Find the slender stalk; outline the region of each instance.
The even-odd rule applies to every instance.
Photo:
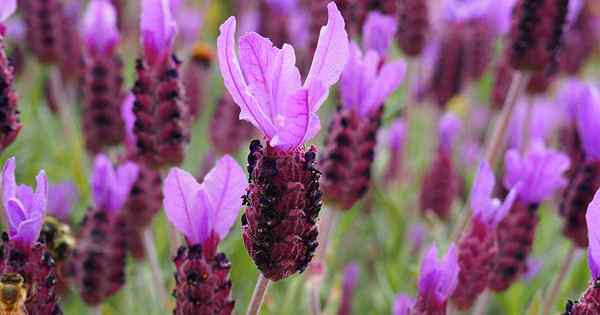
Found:
[[[269,285],[269,281],[261,272],[258,277],[254,291],[246,313],[248,315],[255,315],[259,314],[262,305]]]
[[[569,250],[563,262],[558,275],[549,292],[544,299],[542,306],[543,310],[542,315],[549,314],[555,304],[554,302],[567,275],[576,257],[577,248],[572,242]]]
[[[521,141],[520,145],[521,145],[520,151],[524,153],[527,149],[531,140],[532,123],[533,115],[533,103],[531,99],[527,99],[526,106],[526,110],[523,125],[523,132]]]
[[[144,246],[148,259],[149,264],[151,269],[152,277],[154,284],[153,288],[155,289],[155,292],[159,299],[162,306],[166,306],[167,300],[167,292],[164,284],[154,240],[152,230],[149,228],[143,232],[143,240]]]
[[[480,296],[476,304],[475,308],[473,312],[473,315],[485,315],[487,307],[490,301],[491,297],[489,290],[485,290]]]
[[[319,291],[320,285],[313,281],[313,282],[309,284],[308,292],[309,296],[309,306],[310,314],[313,315],[319,315],[321,312],[320,293]]]
[[[95,306],[90,306],[89,310],[89,314],[92,315],[100,315],[102,314],[101,309],[101,305],[97,305]]]

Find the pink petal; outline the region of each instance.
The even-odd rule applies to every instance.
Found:
[[[208,239],[219,220],[217,216],[217,209],[213,207],[212,203],[209,200],[208,194],[202,189],[197,192],[197,194],[194,205],[194,215],[197,219],[192,222],[192,228],[196,232],[194,237],[188,237],[188,241],[192,244],[202,244]],[[222,238],[224,236],[218,235]]]
[[[600,160],[600,133],[600,96],[597,90],[590,86],[587,86],[582,92],[582,97],[579,98],[580,101],[577,112],[577,124],[578,132],[581,138],[582,145],[589,160]]]
[[[137,164],[133,162],[126,162],[118,167],[115,174],[115,186],[111,187],[111,195],[109,207],[109,210],[113,212],[117,212],[122,209],[130,193],[132,188],[138,177],[139,172],[139,168]]]
[[[588,232],[589,245],[588,252],[589,266],[594,280],[600,279],[600,190],[598,190],[588,207],[586,217]]]
[[[404,294],[399,294],[394,298],[393,315],[410,315],[410,310],[415,303],[415,302],[414,298]]]
[[[154,65],[158,61],[169,56],[172,48],[177,30],[177,26],[171,12],[169,0],[143,0],[141,4],[141,14],[140,25],[141,40],[144,50],[144,54],[150,65]]]
[[[314,81],[321,81],[324,85],[328,87],[336,83],[346,64],[349,54],[349,46],[348,37],[345,28],[345,23],[342,16],[334,2],[330,2],[327,7],[328,9],[328,20],[327,25],[321,28],[317,45],[310,69],[304,84],[305,87],[309,86]]]
[[[387,64],[385,64],[377,75],[376,79],[372,83],[369,90],[369,94],[360,108],[360,112],[363,116],[376,111],[397,88],[401,83],[404,77],[406,70],[406,64],[402,61],[398,61]]]
[[[95,205],[98,209],[107,210],[110,208],[111,190],[116,183],[115,173],[113,168],[113,164],[107,156],[103,154],[98,154],[95,159],[94,163],[93,172],[91,177],[92,187],[92,194]]]
[[[275,105],[273,109],[276,114],[271,121],[276,125],[277,119],[277,115],[281,115],[285,108],[288,97],[301,88],[301,78],[299,70],[295,65],[296,61],[296,57],[293,47],[288,44],[284,44],[282,48],[278,51],[274,61],[269,69],[269,73],[268,74],[271,79],[270,87],[270,91],[272,99],[270,102]]]
[[[78,195],[77,190],[75,186],[72,182],[65,182],[49,186],[48,195],[48,213],[53,216],[64,222],[66,222],[70,213],[72,208],[78,199]]]
[[[210,204],[204,208],[211,209],[215,212],[214,221],[211,225],[222,240],[225,238],[238,216],[239,211],[242,206],[242,198],[247,186],[247,179],[243,170],[235,160],[226,154],[224,157],[217,161],[216,165],[206,176],[202,184],[201,189],[206,192]]]
[[[5,163],[3,167],[2,174],[2,198],[5,209],[7,206],[6,204],[10,198],[15,198],[17,190],[17,186],[15,178],[15,167],[16,161],[15,157],[10,157]]]
[[[179,168],[172,168],[163,183],[163,204],[166,215],[170,223],[189,239],[196,242],[199,239],[197,233],[194,229],[194,223],[198,215],[194,210],[195,198],[202,187],[191,174]]]
[[[32,202],[32,207],[29,211],[31,216],[34,214],[38,214],[44,217],[47,210],[48,196],[48,182],[47,177],[44,170],[41,170],[36,177],[36,189],[33,195]]]
[[[340,91],[341,101],[344,108],[351,110],[357,110],[361,100],[360,95],[364,92],[360,86],[361,84],[361,73],[363,72],[362,59],[362,53],[356,43],[352,42],[349,49],[349,59],[341,75],[339,91]]]
[[[397,25],[396,18],[384,15],[376,11],[372,11],[368,16],[363,27],[363,45],[365,50],[375,50],[381,57],[386,56],[391,42],[394,37],[397,30]]]
[[[254,98],[250,93],[250,89],[243,76],[240,67],[240,63],[235,53],[235,32],[236,22],[235,17],[230,17],[219,28],[220,32],[217,41],[219,68],[226,87],[232,97],[241,109],[240,118],[248,121],[261,131],[267,138],[271,138],[275,134],[274,126],[263,109],[259,106]]]
[[[445,114],[440,120],[438,128],[439,136],[439,145],[446,150],[450,150],[455,138],[459,134],[462,127],[462,122],[460,118],[453,113],[449,112]]]
[[[119,32],[117,26],[117,17],[115,9],[111,2],[107,0],[92,0],[89,4],[83,20],[83,30],[86,46],[91,53],[102,52],[106,53],[114,48],[119,39]]]
[[[5,21],[8,17],[14,13],[17,7],[17,5],[16,0],[2,0],[2,2],[0,5],[0,22],[1,22]]]

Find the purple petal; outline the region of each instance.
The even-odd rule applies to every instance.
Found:
[[[194,206],[197,195],[201,188],[201,186],[191,174],[179,168],[172,168],[163,183],[163,204],[168,220],[174,226],[192,242],[199,242],[198,231],[194,230],[193,222],[197,222],[198,213],[194,210]]]
[[[391,125],[388,129],[387,136],[388,145],[390,146],[391,150],[401,150],[406,140],[407,125],[403,118],[397,118]]]
[[[533,280],[535,277],[540,271],[543,265],[543,261],[540,259],[534,258],[531,258],[527,259],[526,264],[525,271],[522,276],[522,279],[527,282]]]
[[[254,98],[250,93],[250,89],[243,76],[240,67],[240,63],[235,53],[235,33],[236,21],[234,17],[230,17],[219,28],[220,32],[217,41],[219,68],[224,81],[225,86],[236,103],[240,108],[240,118],[248,121],[261,131],[267,138],[271,138],[275,132],[275,128],[268,116],[258,104]]]
[[[418,288],[421,295],[428,295],[427,292],[432,292],[437,284],[437,271],[436,271],[438,263],[437,254],[437,248],[435,243],[433,243],[425,255],[422,261],[421,266],[418,285]]]
[[[594,280],[600,279],[600,190],[598,190],[588,207],[586,214],[586,219],[588,231],[589,246],[588,251],[589,266]]]
[[[49,186],[48,199],[48,213],[51,215],[64,222],[66,222],[73,206],[77,202],[78,198],[78,194],[75,185],[71,182],[65,182]]]
[[[386,56],[391,42],[397,30],[397,23],[395,17],[384,15],[376,11],[372,11],[368,16],[363,27],[363,45],[365,50],[375,50],[381,57]]]
[[[151,66],[158,61],[162,60],[170,55],[174,40],[177,30],[177,26],[171,12],[169,0],[143,0],[141,4],[141,16],[140,25],[141,40],[144,50],[144,55]]]
[[[286,103],[289,97],[301,87],[301,80],[300,73],[297,67],[295,66],[296,60],[295,52],[292,46],[284,44],[282,49],[278,50],[274,60],[269,68],[268,75],[271,79],[270,85],[271,103],[275,105],[270,113],[282,114],[282,113],[287,105]],[[271,120],[275,126],[277,124],[277,116],[272,116]]]
[[[352,262],[347,265],[344,269],[342,286],[344,291],[352,291],[356,287],[358,279],[359,267],[355,262]]]
[[[568,79],[563,84],[559,90],[557,94],[556,101],[560,107],[564,108],[567,118],[567,124],[577,120],[577,112],[578,108],[583,101],[585,96],[586,92],[585,92],[588,87],[585,83],[577,79]]]
[[[444,0],[442,6],[442,14],[444,19],[449,22],[461,22],[482,17],[488,13],[490,9],[494,9],[495,5],[494,0],[477,0],[473,1],[455,0]]]
[[[217,161],[216,165],[206,176],[202,184],[201,189],[206,192],[210,204],[208,208],[212,208],[215,213],[213,225],[214,231],[223,239],[227,235],[238,216],[239,211],[242,206],[242,198],[247,186],[247,179],[244,172],[237,162],[227,155]]]
[[[2,2],[0,5],[0,22],[1,22],[5,21],[8,17],[14,13],[17,7],[17,5],[16,0],[2,0]]]
[[[17,16],[13,16],[4,23],[6,30],[6,37],[14,42],[19,42],[25,40],[26,32],[26,27],[25,22],[21,18]]]
[[[133,130],[135,122],[135,115],[133,111],[134,101],[135,103],[135,97],[132,93],[128,93],[123,102],[121,108],[121,116],[124,122],[125,126],[125,140],[127,147],[135,150],[136,142],[135,134]]]
[[[487,212],[493,209],[491,204],[492,200],[492,195],[495,184],[495,177],[488,162],[484,159],[480,163],[471,191],[471,206],[473,210],[473,216],[478,217],[482,216],[487,217]]]
[[[500,206],[495,209],[494,214],[489,224],[494,229],[504,218],[508,213],[512,207],[517,197],[523,184],[519,183],[509,191],[509,194],[505,198],[504,202]]]
[[[452,294],[456,288],[458,284],[458,276],[460,268],[458,264],[458,259],[456,246],[453,244],[451,244],[446,255],[441,263],[440,268],[440,273],[441,275],[438,282],[437,287],[438,298],[441,300],[447,300]]]
[[[393,315],[410,315],[410,310],[415,303],[415,299],[405,294],[399,294],[394,298]]]
[[[567,25],[571,25],[575,22],[581,11],[584,5],[584,1],[582,0],[570,0],[568,4]]]
[[[139,172],[139,166],[133,162],[126,162],[118,167],[115,174],[115,186],[111,187],[111,196],[108,210],[112,211],[113,213],[118,211],[122,209],[130,193],[133,186],[137,180]]]
[[[44,217],[47,210],[48,196],[48,182],[47,177],[44,170],[42,169],[36,177],[36,189],[33,195],[31,208],[29,211],[31,215],[38,214]]]
[[[437,249],[434,243],[428,251],[422,262],[419,281],[419,294],[422,296],[430,296],[435,298],[437,303],[441,303],[449,298],[454,291],[458,283],[458,274],[460,269],[458,263],[457,251],[455,245],[451,244],[445,257],[440,263],[437,258]]]
[[[406,64],[402,61],[397,61],[387,64],[385,64],[377,75],[376,79],[373,81],[366,99],[362,105],[360,113],[363,115],[376,111],[397,88],[403,80],[406,70]]]
[[[364,71],[362,57],[362,53],[356,42],[351,42],[349,50],[349,59],[341,76],[340,83],[340,93],[342,105],[347,109],[352,110],[357,110],[362,100],[362,96],[365,92],[363,88],[363,81],[361,80],[361,76]]]
[[[14,198],[10,198],[5,201],[5,210],[9,225],[9,231],[11,235],[15,235],[18,231],[18,228],[21,223],[27,219],[27,214],[26,210],[24,206],[18,199]]]
[[[38,238],[43,222],[43,215],[36,213],[32,216],[27,216],[21,219],[15,226],[11,225],[9,232],[9,238],[26,246],[31,246]],[[12,198],[7,202],[9,212],[14,213],[25,213],[26,211],[21,203],[16,199]]]
[[[112,50],[119,40],[119,32],[117,26],[117,17],[115,9],[111,2],[107,0],[92,0],[89,4],[83,20],[83,34],[87,48],[92,53],[106,53]]]
[[[112,163],[106,155],[102,154],[98,154],[95,159],[94,163],[93,172],[91,177],[92,187],[92,194],[95,205],[98,209],[107,210],[110,208],[111,190],[116,184],[116,177]]]
[[[578,108],[577,123],[578,133],[581,139],[582,145],[586,154],[586,158],[593,161],[600,160],[600,97],[597,90],[589,86],[583,91]]]
[[[451,149],[453,142],[455,138],[460,132],[462,124],[460,118],[456,115],[448,111],[440,120],[439,127],[439,143],[440,147],[444,149],[449,151]]]
[[[305,87],[310,86],[313,81],[321,81],[324,86],[328,87],[336,83],[346,64],[349,54],[349,46],[348,37],[345,28],[345,22],[340,12],[334,2],[330,2],[327,7],[328,9],[328,20],[327,25],[321,28],[316,49],[310,69],[304,84]]]
[[[188,240],[193,244],[202,244],[208,239],[219,220],[217,217],[217,213],[218,209],[214,208],[209,200],[208,194],[202,189],[198,191],[194,204],[194,218],[192,223],[192,227],[196,232],[193,237],[188,237]]]
[[[10,157],[5,163],[3,167],[2,176],[2,195],[3,205],[6,210],[8,200],[15,197],[17,192],[17,186],[15,178],[15,167],[16,161],[15,157]]]

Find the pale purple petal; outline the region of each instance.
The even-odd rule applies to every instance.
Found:
[[[344,290],[350,290],[348,291],[354,290],[357,284],[358,279],[359,267],[357,263],[353,262],[347,265],[344,269],[342,286]]]
[[[142,0],[141,7],[140,31],[142,44],[144,48],[144,55],[151,66],[158,61],[170,55],[174,40],[177,30],[177,26],[172,14],[169,0]]]
[[[496,3],[492,0],[474,0],[470,1],[458,0],[444,0],[442,6],[442,15],[445,20],[449,22],[461,22],[482,17],[487,14],[489,10],[493,8]]]
[[[395,62],[390,63],[383,66],[377,75],[376,79],[373,81],[368,94],[364,102],[360,108],[360,115],[366,115],[377,110],[398,87],[401,83],[404,77],[406,70],[406,64],[400,60]]]
[[[555,104],[551,103],[544,99],[538,98],[531,104],[526,104],[532,100],[529,100],[518,103],[514,111],[509,128],[509,135],[508,139],[510,148],[520,148],[524,135],[525,121],[530,118],[529,138],[534,140],[543,141],[548,139],[564,118],[564,112]],[[528,118],[527,115],[532,115]]]
[[[434,243],[428,251],[422,262],[418,287],[420,296],[431,297],[436,299],[435,303],[441,303],[449,298],[454,291],[458,283],[458,274],[460,269],[458,263],[457,251],[455,245],[451,244],[446,255],[442,261],[437,260],[437,249]]]
[[[267,138],[271,138],[275,132],[275,128],[268,116],[258,104],[255,99],[250,93],[250,89],[243,76],[240,67],[240,63],[235,53],[235,33],[236,21],[234,17],[229,17],[220,27],[220,32],[217,41],[219,68],[224,81],[225,86],[236,103],[240,108],[240,118],[248,121],[261,131]]]
[[[0,22],[1,22],[5,21],[8,17],[14,13],[17,7],[17,5],[16,0],[2,0],[2,2],[0,5]]]
[[[597,90],[591,87],[587,87],[584,92],[583,96],[580,100],[577,113],[577,126],[582,145],[586,154],[586,159],[594,161],[600,160],[600,95]]]
[[[471,189],[471,206],[473,210],[473,217],[485,216],[490,211],[493,191],[495,184],[495,178],[492,170],[485,158],[480,164]]]
[[[588,252],[589,266],[594,280],[600,279],[600,190],[598,190],[588,207],[586,214],[586,218],[588,233],[589,245]]]
[[[24,22],[21,18],[17,16],[13,16],[7,20],[4,24],[6,28],[6,37],[14,42],[19,42],[25,40],[26,32],[26,26]]]
[[[391,125],[388,129],[387,136],[387,140],[391,150],[402,150],[403,147],[406,140],[407,126],[405,120],[402,118],[397,118]]]
[[[203,16],[201,11],[194,8],[187,8],[187,7],[175,14],[177,20],[177,24],[179,27],[179,37],[182,43],[187,46],[191,45],[198,40],[201,30],[203,23]]]
[[[500,223],[509,212],[515,202],[521,188],[523,184],[519,183],[509,191],[509,194],[505,198],[504,202],[500,206],[495,209],[494,214],[492,219],[489,223],[490,226],[494,228]]]
[[[427,293],[435,290],[437,279],[438,258],[437,257],[437,248],[435,243],[433,243],[426,253],[422,261],[421,266],[418,284],[418,288],[421,295],[428,295]]]
[[[395,17],[384,15],[376,11],[372,11],[368,16],[363,27],[363,46],[366,51],[371,50],[375,50],[381,57],[386,56],[397,29],[397,22]]]
[[[134,101],[135,103],[135,97],[132,93],[128,93],[123,102],[121,108],[121,116],[124,122],[125,126],[125,142],[128,148],[135,150],[136,140],[134,131],[135,119],[135,115],[133,111]]]
[[[9,231],[11,235],[15,235],[18,231],[18,228],[21,223],[27,219],[28,214],[24,206],[18,199],[14,198],[10,198],[5,201],[5,210],[9,225]]]
[[[501,1],[496,1],[492,7],[491,5],[486,17],[495,33],[501,35],[508,33],[510,29],[512,13],[517,0],[503,0]]]
[[[2,193],[3,205],[6,210],[8,200],[15,197],[17,192],[17,186],[15,178],[15,167],[16,161],[15,157],[10,157],[5,163],[3,167],[2,174]]]
[[[346,64],[349,54],[349,47],[348,36],[345,29],[345,22],[340,12],[334,2],[330,2],[327,7],[328,9],[328,20],[327,25],[321,28],[316,49],[310,69],[304,84],[305,87],[310,86],[313,81],[321,81],[323,85],[328,87],[336,83]]]
[[[93,172],[91,177],[92,189],[92,194],[95,205],[98,209],[107,210],[109,209],[111,200],[111,188],[116,185],[116,178],[112,162],[110,160],[105,154],[98,154],[95,159],[94,163]]]
[[[456,246],[453,244],[451,244],[446,255],[442,261],[440,265],[440,278],[439,278],[436,291],[440,300],[447,300],[452,294],[456,288],[458,284],[458,276],[460,268],[458,264],[458,259]]]
[[[439,143],[440,147],[444,149],[449,151],[452,147],[454,140],[459,133],[462,127],[462,123],[459,117],[453,113],[447,112],[440,120],[438,129],[439,135]]]
[[[212,208],[215,213],[213,224],[211,226],[221,239],[225,238],[237,218],[242,205],[242,198],[247,186],[247,179],[244,172],[237,162],[227,155],[217,161],[216,165],[206,176],[202,184],[201,189],[206,192],[210,204],[205,208]]]
[[[48,213],[51,215],[64,222],[66,222],[70,213],[72,208],[78,199],[78,195],[77,190],[75,186],[72,182],[62,182],[62,183],[51,185],[49,186],[48,197]]]
[[[274,60],[269,68],[268,75],[272,79],[270,83],[271,104],[275,104],[273,111],[276,115],[272,119],[273,123],[276,125],[279,115],[284,115],[284,111],[288,97],[301,88],[301,77],[298,68],[295,66],[296,60],[295,52],[292,46],[284,44],[282,49],[278,50]]]
[[[122,209],[129,195],[134,184],[137,180],[139,172],[139,167],[136,163],[132,162],[126,162],[118,167],[115,174],[115,186],[111,187],[111,196],[108,210],[115,213]]]
[[[362,99],[361,94],[365,93],[362,86],[361,77],[363,70],[362,52],[356,43],[352,42],[349,49],[349,59],[341,76],[339,89],[341,98],[341,102],[344,107],[349,110],[357,110]]]
[[[410,224],[407,234],[407,238],[410,242],[412,246],[411,247],[411,253],[414,254],[418,253],[421,249],[423,244],[427,237],[428,231],[426,227],[421,224],[417,223]]]
[[[534,258],[531,258],[527,259],[526,264],[525,271],[522,276],[522,279],[527,282],[533,280],[535,277],[540,271],[543,265],[543,261],[540,259]]]
[[[33,202],[34,192],[32,188],[30,186],[22,184],[18,184],[16,194],[16,199],[18,199],[23,206],[24,208],[28,210],[32,208]]]
[[[198,191],[194,204],[193,211],[194,221],[192,221],[192,229],[196,232],[188,237],[188,241],[192,244],[202,244],[209,238],[219,220],[217,213],[218,209],[214,208],[209,199],[208,194],[202,189]]]
[[[570,0],[568,4],[567,25],[569,26],[573,24],[576,20],[584,6],[584,1],[582,0]]]
[[[9,238],[12,240],[20,243],[27,246],[31,246],[38,239],[39,235],[43,222],[43,217],[40,213],[36,213],[22,219],[15,227],[11,227],[9,231]],[[8,201],[9,212],[25,212],[27,211],[21,207],[23,207],[17,200],[13,198]]]
[[[83,36],[88,50],[92,53],[105,53],[111,51],[115,46],[119,40],[119,32],[117,26],[117,16],[116,11],[112,3],[107,0],[92,0],[89,4],[83,20]]]
[[[565,81],[559,90],[557,94],[556,101],[566,114],[567,124],[577,120],[577,112],[578,108],[582,102],[586,93],[588,86],[583,82],[577,79],[572,78]]]
[[[201,186],[191,174],[179,168],[172,168],[163,183],[163,204],[166,215],[170,223],[189,239],[194,242],[199,242],[198,231],[194,229],[194,222],[198,222],[199,215],[194,207],[197,195],[201,188]]]
[[[38,215],[44,216],[47,210],[48,196],[48,182],[47,177],[44,170],[41,170],[36,177],[36,188],[32,198],[32,203],[30,211],[31,215],[36,214],[40,214]]]
[[[410,315],[410,311],[413,306],[415,303],[415,299],[405,294],[398,294],[394,299],[393,311],[393,315]]]

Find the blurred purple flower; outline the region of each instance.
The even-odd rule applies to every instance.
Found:
[[[134,152],[136,148],[136,139],[134,131],[135,119],[135,115],[133,111],[135,101],[135,97],[133,93],[129,93],[125,98],[121,106],[121,116],[123,120],[125,127],[125,144],[130,154]]]
[[[402,165],[403,161],[404,149],[407,139],[407,128],[405,120],[403,118],[399,118],[393,122],[386,132],[387,142],[390,154],[387,169],[384,175],[384,180],[387,182],[393,181],[397,179],[401,176]]]
[[[363,46],[366,51],[373,50],[378,53],[383,60],[387,55],[392,40],[393,40],[397,30],[397,21],[395,17],[384,15],[376,11],[372,11],[368,16],[363,27]]]
[[[556,101],[560,107],[564,109],[564,116],[567,121],[564,123],[569,123],[573,122],[577,120],[577,111],[579,104],[583,102],[587,93],[585,92],[588,87],[584,82],[574,78],[570,78],[564,82],[558,92],[556,97]]]
[[[26,247],[31,247],[37,240],[42,226],[44,217],[47,209],[48,195],[48,184],[46,175],[44,170],[41,170],[36,177],[36,187],[35,191],[30,187],[26,185],[17,185],[15,178],[15,167],[16,161],[13,156],[5,162],[2,172],[2,201],[8,222],[9,238]]]
[[[348,58],[348,42],[343,19],[334,3],[330,3],[328,7],[329,17],[327,26],[321,29],[319,41],[310,70],[303,84],[301,83],[300,74],[295,65],[295,54],[292,46],[285,44],[281,49],[273,47],[271,41],[255,33],[249,33],[242,36],[239,41],[240,59],[235,52],[235,36],[236,18],[231,16],[220,28],[220,34],[217,41],[220,70],[226,87],[241,110],[240,118],[249,121],[263,133],[272,146],[290,150],[298,147],[316,135],[320,128],[320,122],[316,112],[327,97],[329,87],[337,82]]]
[[[22,18],[17,16],[13,16],[7,20],[4,24],[6,28],[6,37],[14,42],[19,42],[25,40],[26,30],[26,26]]]
[[[600,95],[597,89],[587,85],[586,88],[581,92],[577,109],[577,129],[581,140],[582,146],[586,154],[586,159],[594,161],[600,160]]]
[[[439,143],[440,149],[441,149],[447,152],[451,151],[453,143],[456,137],[460,132],[462,127],[462,123],[460,118],[454,113],[449,112],[444,114],[440,120],[438,128]]]
[[[124,204],[128,197],[132,187],[137,179],[139,171],[139,167],[134,162],[126,162],[116,168],[107,156],[103,154],[99,154],[95,157],[93,172],[91,177],[92,187],[92,193],[96,209],[105,211],[110,215],[116,214],[122,209]]]
[[[411,247],[411,255],[415,255],[419,253],[426,239],[428,234],[428,230],[424,225],[417,223],[412,223],[409,227],[407,234],[407,238],[410,243]]]
[[[352,262],[347,265],[344,269],[342,287],[342,296],[338,310],[338,315],[348,315],[352,314],[352,306],[354,291],[357,286],[359,267],[356,263]]]
[[[177,30],[177,26],[171,10],[169,0],[143,0],[141,4],[141,13],[140,28],[141,40],[144,51],[144,55],[149,65],[153,65],[170,56],[172,50],[175,37]]]
[[[415,307],[416,311],[425,314],[433,314],[446,308],[447,301],[457,287],[459,270],[456,246],[451,244],[445,257],[440,261],[437,257],[437,248],[434,243],[428,251],[422,261],[418,285],[419,293]]]
[[[591,271],[593,279],[596,280],[600,279],[600,190],[598,190],[595,195],[591,203],[589,204],[586,216],[587,225],[589,233],[588,232],[589,246],[588,251],[589,267]]]
[[[526,264],[525,271],[522,275],[522,279],[527,282],[531,281],[537,276],[541,269],[543,265],[543,260],[535,258],[528,258]]]
[[[524,133],[525,123],[527,117],[528,106],[531,106],[529,134],[530,141],[546,141],[547,139],[560,124],[564,117],[562,110],[557,106],[542,98],[536,98],[531,105],[525,103],[529,101],[520,102],[516,107],[510,124],[509,131],[510,136],[508,138],[510,148],[520,148]]]
[[[471,191],[471,206],[473,210],[473,214],[474,218],[485,224],[490,229],[494,229],[502,220],[510,210],[516,198],[521,185],[517,183],[511,190],[508,195],[502,203],[497,199],[492,198],[496,181],[492,170],[488,162],[484,160],[480,163]]]
[[[191,245],[201,244],[209,238],[215,232],[221,240],[227,235],[235,221],[242,206],[242,198],[247,186],[247,179],[242,169],[234,159],[227,155],[217,161],[216,165],[206,176],[201,184],[197,182],[193,175],[179,168],[172,168],[164,182],[163,189],[165,211],[169,220],[180,232],[184,234]]]
[[[405,294],[399,294],[394,298],[393,311],[393,315],[410,315],[410,311],[412,307],[415,303],[415,299]]]
[[[538,204],[551,195],[558,189],[564,187],[567,183],[564,173],[569,167],[569,158],[561,152],[546,148],[543,142],[539,141],[533,141],[526,154],[522,156],[517,150],[512,149],[507,152],[505,158],[505,167],[504,186],[509,189],[514,188],[517,184],[522,183],[522,186],[518,194],[518,199],[524,202],[532,204]]]
[[[69,181],[59,183],[55,184],[49,184],[48,207],[48,214],[52,215],[58,219],[62,222],[67,222],[72,209],[74,205],[78,199],[78,193],[76,188],[74,184]]]
[[[120,37],[117,25],[117,16],[115,8],[109,0],[91,0],[88,6],[83,21],[83,36],[88,52],[93,53],[108,53],[114,49],[118,42]]]

